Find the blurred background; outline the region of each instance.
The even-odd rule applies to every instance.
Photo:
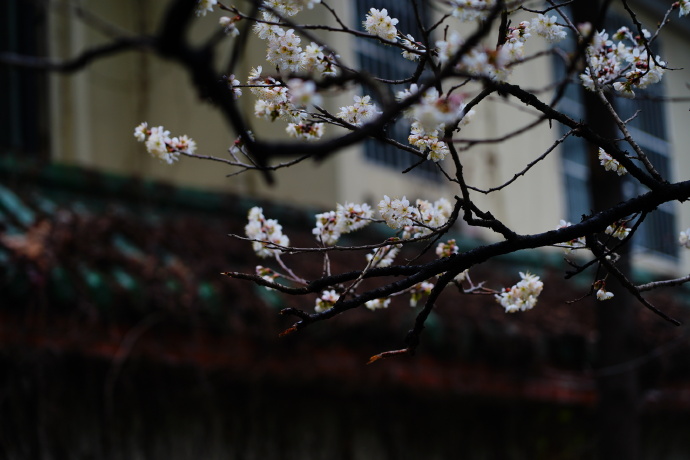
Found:
[[[221,275],[229,271],[253,272],[259,260],[248,245],[227,235],[244,233],[248,209],[261,205],[267,218],[278,218],[295,246],[313,246],[313,213],[335,208],[335,202],[377,202],[384,195],[432,199],[454,196],[453,189],[434,168],[419,168],[404,176],[399,173],[411,164],[383,145],[368,141],[321,164],[305,163],[285,171],[273,188],[252,171],[229,179],[218,165],[186,158],[170,167],[149,156],[131,134],[142,120],[196,138],[201,154],[224,156],[235,137],[209,102],[199,100],[183,70],[144,51],[130,51],[97,61],[72,73],[41,72],[0,63],[0,383],[0,458],[15,459],[524,459],[595,458],[600,437],[600,379],[612,376],[626,383],[620,400],[629,405],[632,390],[640,458],[687,458],[690,446],[690,366],[687,327],[674,327],[634,304],[624,349],[615,363],[602,364],[597,306],[591,299],[566,305],[590,291],[591,277],[565,281],[562,250],[520,253],[494,260],[471,270],[472,279],[496,289],[516,283],[519,271],[538,274],[546,285],[535,310],[507,316],[492,297],[444,293],[429,319],[417,354],[366,364],[371,355],[401,347],[418,311],[400,298],[384,311],[355,311],[282,338],[278,334],[293,323],[278,312],[289,305],[310,310],[314,298],[291,298]],[[168,2],[163,0],[81,1],[3,0],[0,4],[0,52],[67,60],[121,36],[155,33]],[[534,169],[536,180],[516,182],[510,194],[484,197],[480,203],[521,233],[556,227],[561,217],[576,221],[588,210],[586,146],[574,138]],[[633,128],[663,170],[677,180],[690,170],[687,104],[661,104],[658,97],[687,96],[688,71],[669,72],[658,92],[620,110],[642,110]],[[676,236],[690,220],[687,209],[673,203],[655,212],[632,251],[637,282],[688,274],[690,259],[678,250]],[[504,146],[487,144],[463,154],[470,181],[484,188],[504,182],[563,134],[544,125]],[[532,118],[500,97],[480,110],[467,137],[493,138],[529,122]],[[391,50],[350,38],[338,42],[343,58],[389,79],[409,70],[388,55]],[[690,22],[669,24],[661,40],[662,56],[674,67],[690,68]],[[667,314],[688,322],[688,290],[679,287],[650,296]],[[559,74],[554,60],[547,56],[514,77],[538,87]],[[306,280],[318,277],[324,264],[319,256],[285,256]],[[464,251],[497,237],[471,228],[457,228],[454,235]],[[332,5],[343,19],[357,25],[370,5],[357,1]],[[412,28],[416,20],[402,3],[389,0],[376,4]],[[361,266],[362,253],[332,255],[334,271]],[[572,86],[560,108],[574,116],[582,115],[581,94]],[[643,19],[653,24],[661,18],[657,2],[635,1]],[[216,15],[197,21],[192,34],[200,40],[217,27]],[[246,32],[249,56],[264,56],[264,44]],[[254,132],[268,135],[283,129],[257,120]],[[347,241],[353,244],[383,237],[373,229]],[[332,96],[331,107],[348,104],[354,92]],[[247,59],[236,71],[241,82],[256,63]],[[249,113],[254,104],[248,90],[240,101]],[[304,13],[304,21],[324,21],[316,10]]]

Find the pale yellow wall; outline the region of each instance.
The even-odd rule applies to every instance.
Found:
[[[667,73],[664,77],[668,97],[685,98],[686,102],[667,104],[666,118],[668,123],[668,132],[670,139],[672,151],[672,181],[687,180],[690,176],[690,104],[687,100],[690,96],[690,38],[684,33],[668,27],[663,37],[662,47],[663,57],[670,67],[680,69]],[[687,229],[690,225],[690,203],[674,203],[675,208],[678,231]],[[681,258],[681,274],[690,274],[690,250],[681,248],[680,254]],[[688,21],[687,16],[683,20]]]
[[[51,75],[51,154],[54,161],[89,167],[118,174],[127,174],[149,179],[168,181],[184,186],[243,192],[247,190],[249,181],[242,177],[230,181],[225,178],[227,171],[215,163],[186,159],[170,167],[149,156],[142,145],[136,142],[132,135],[134,127],[144,120],[152,126],[163,125],[174,135],[187,134],[198,141],[200,154],[227,157],[227,149],[235,137],[213,107],[197,96],[187,75],[176,65],[146,52],[129,52],[100,60],[80,72],[70,75]],[[153,21],[161,17],[162,7],[168,3],[161,0],[124,0],[116,2],[91,0],[81,2],[85,8],[127,32],[153,32],[157,26]],[[108,41],[104,34],[84,24],[65,8],[61,11],[50,10],[50,52],[53,57],[64,59],[76,55],[85,49]],[[193,35],[205,36],[204,26],[215,28],[217,18],[199,18]]]

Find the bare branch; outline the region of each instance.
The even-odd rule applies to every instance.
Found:
[[[636,286],[636,289],[640,292],[650,291],[651,290],[664,287],[669,287],[678,286],[690,281],[690,275],[679,278],[667,280],[652,282],[641,285]]]
[[[10,66],[44,71],[48,71],[64,73],[73,73],[81,70],[97,60],[115,55],[127,50],[138,49],[152,49],[155,45],[155,41],[149,37],[134,37],[132,38],[120,38],[110,43],[96,47],[90,48],[74,58],[66,60],[56,60],[43,57],[29,56],[8,52],[0,52],[0,63]]]

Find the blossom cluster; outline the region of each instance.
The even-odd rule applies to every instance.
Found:
[[[281,225],[274,219],[266,219],[263,214],[263,209],[260,207],[252,207],[248,214],[248,223],[245,227],[245,233],[247,237],[252,240],[252,245],[253,249],[258,256],[263,258],[270,257],[277,257],[283,250],[275,246],[285,247],[289,246],[289,240],[287,236],[283,234]]]
[[[369,121],[381,113],[376,105],[371,102],[371,97],[367,95],[363,96],[354,96],[354,104],[352,105],[341,107],[336,116],[346,122],[355,126],[361,126]]]
[[[303,72],[317,78],[336,74],[334,63],[335,56],[325,55],[323,47],[313,42],[304,48],[301,47],[301,38],[295,33],[294,29],[287,29],[278,25],[281,18],[268,11],[262,11],[262,20],[254,25],[253,30],[259,38],[267,42],[266,59],[283,72],[299,73]],[[292,11],[303,9],[302,2],[283,2],[290,6]]]
[[[678,2],[679,10],[679,17],[681,17],[690,14],[690,0],[681,0]]]
[[[506,81],[512,72],[511,66],[523,60],[525,55],[524,45],[526,41],[531,35],[532,23],[526,21],[522,21],[515,27],[509,27],[506,36],[506,41],[499,49],[494,52],[487,54],[491,57],[493,55],[494,69],[489,72],[497,81]]]
[[[598,300],[602,301],[611,299],[614,295],[612,292],[608,291],[603,287],[599,289],[598,289],[596,293],[597,300]]]
[[[267,38],[268,46],[266,60],[274,65],[278,68],[284,71],[293,72],[299,71],[302,65],[302,57],[301,38],[295,33],[294,29],[286,29],[276,26],[272,26],[271,31]],[[278,18],[269,18],[275,20]]]
[[[594,35],[592,42],[586,49],[587,65],[584,73],[579,76],[584,87],[593,91],[606,86],[612,86],[620,95],[631,98],[635,96],[634,92],[635,88],[643,89],[661,80],[665,70],[666,63],[658,56],[649,56],[646,44],[651,35],[647,30],[643,28],[643,37],[636,36],[626,27],[622,27],[609,39],[607,31],[600,31]]]
[[[530,29],[550,43],[554,43],[565,38],[567,34],[565,28],[557,23],[555,16],[547,16],[540,14],[530,22],[524,21],[514,28],[510,28],[504,44],[497,49],[476,47],[465,54],[458,65],[459,70],[475,75],[489,77],[503,82],[510,74],[510,65],[520,61],[524,58],[524,43],[530,35]],[[405,59],[415,60],[428,51],[409,34],[405,35],[397,30],[398,19],[390,17],[387,10],[371,8],[363,21],[364,28],[368,33],[389,41],[398,40],[404,47],[402,54]],[[462,21],[471,21],[484,19],[495,5],[496,0],[450,0],[451,15]],[[463,44],[463,39],[456,31],[452,31],[447,39],[437,41],[431,55],[442,65],[453,57]]]
[[[536,305],[538,296],[543,291],[543,283],[538,276],[527,273],[520,272],[521,281],[510,288],[507,288],[500,294],[495,295],[496,300],[504,307],[506,312],[509,313],[520,311],[525,311],[531,309]]]
[[[420,59],[421,48],[422,48],[420,43],[413,41],[415,40],[413,36],[408,34],[404,37],[400,37],[400,42],[406,49],[402,53],[402,57],[408,60],[412,61],[416,61]],[[409,49],[418,52],[413,52],[406,50]]]
[[[416,307],[418,303],[422,296],[430,294],[434,286],[432,283],[426,281],[416,284],[410,291],[410,307]]]
[[[386,308],[390,305],[391,299],[390,297],[386,298],[381,298],[372,300],[365,302],[365,307],[372,311],[375,310]]]
[[[326,290],[315,300],[315,311],[319,313],[323,312],[333,307],[340,297],[340,295],[334,290]],[[386,308],[390,305],[391,299],[389,298],[380,298],[365,302],[365,307],[371,310]]]
[[[627,169],[623,166],[602,148],[600,147],[598,151],[598,157],[602,166],[608,171],[614,171],[620,176],[627,174]]]
[[[447,241],[439,243],[436,248],[436,255],[441,258],[449,257],[458,253],[459,251],[459,247],[455,239],[451,239]],[[468,279],[469,268],[457,274],[454,278],[454,282],[461,283]]]
[[[371,34],[389,41],[395,41],[398,32],[395,26],[400,20],[389,17],[387,10],[385,9],[378,10],[372,7],[369,11],[363,24],[366,31]]]
[[[222,16],[219,20],[219,24],[223,27],[226,35],[233,37],[239,36],[240,32],[235,23],[240,20],[240,16],[230,17],[226,16]]]
[[[324,46],[312,42],[303,48],[301,37],[292,29],[281,26],[281,18],[292,16],[307,8],[312,9],[321,0],[265,0],[262,4],[261,19],[254,24],[253,30],[256,35],[267,43],[266,60],[280,72],[281,76],[262,76],[262,67],[252,68],[246,84],[251,87],[251,91],[257,98],[254,107],[254,116],[272,121],[279,119],[287,122],[286,133],[291,137],[304,140],[317,140],[323,137],[325,124],[309,118],[309,107],[320,105],[321,99],[314,80],[336,75],[336,56],[324,53]],[[302,78],[287,79],[284,75],[299,74]]]
[[[293,16],[301,11],[306,7],[308,9],[313,9],[314,5],[321,3],[321,0],[264,0],[263,5],[282,16]]]
[[[500,81],[505,81],[510,75],[512,65],[521,61],[524,57],[524,45],[532,32],[542,37],[549,43],[554,43],[564,39],[567,35],[565,28],[557,23],[555,16],[548,17],[541,14],[529,21],[521,21],[517,27],[509,27],[503,44],[497,49],[482,47],[476,47],[470,50],[462,57],[457,65],[458,70],[473,75],[491,78]],[[458,32],[452,31],[446,39],[437,41],[434,55],[440,64],[444,64],[454,58],[464,41]],[[487,10],[479,4],[495,3],[474,1],[457,1],[453,3],[462,4],[463,13],[456,16],[465,20],[477,14],[483,14]],[[473,14],[467,14],[470,10]]]
[[[242,89],[238,86],[240,86],[240,81],[236,79],[234,74],[229,75],[231,76],[226,77],[226,81],[228,88],[232,92],[233,96],[235,99],[239,98],[242,94]]]
[[[689,228],[684,231],[681,231],[679,235],[678,241],[680,245],[688,249],[690,249],[690,228]]]
[[[465,269],[459,273],[454,277],[454,281],[457,283],[461,283],[467,280],[469,280],[469,269]]]
[[[540,14],[535,18],[531,22],[532,31],[543,38],[550,43],[555,43],[561,41],[568,36],[564,27],[558,24],[556,16],[548,16]]]
[[[208,12],[212,12],[214,6],[218,3],[217,0],[197,0],[196,13],[197,16],[205,16]]]
[[[505,71],[505,66],[510,62],[505,58],[510,54],[507,49],[504,52],[502,47],[497,50],[479,46],[470,50],[461,57],[459,62],[456,66],[457,71],[480,77],[485,77],[500,80]],[[458,32],[452,31],[447,40],[437,40],[434,54],[439,64],[445,64],[453,59],[464,43],[464,40]]]
[[[436,248],[436,255],[440,258],[450,257],[450,256],[459,253],[459,248],[457,244],[455,239],[451,239],[447,241],[439,243]]]
[[[415,40],[411,34],[403,35],[395,26],[398,24],[399,20],[388,15],[387,9],[382,9],[370,8],[369,12],[366,14],[365,19],[362,23],[367,33],[390,42],[398,41],[403,46],[402,57],[411,61],[417,61],[426,51],[423,45]]]
[[[413,207],[405,196],[401,199],[392,199],[385,194],[378,206],[379,212],[381,216],[389,227],[396,229],[404,229],[403,238],[417,237],[426,235],[445,224],[448,220],[452,211],[452,207],[447,199],[442,198],[432,203],[425,200],[418,199]]]
[[[611,225],[606,228],[605,233],[612,236],[617,239],[622,240],[626,238],[630,234],[631,229],[627,227],[623,222],[617,222]]]
[[[260,265],[256,267],[256,274],[266,281],[273,282],[281,276],[297,281],[302,281],[285,266],[278,256],[289,246],[289,238],[283,234],[282,227],[276,219],[266,219],[261,207],[253,207],[248,214],[248,222],[245,228],[245,234],[251,240],[254,251],[261,257],[275,257],[284,269],[288,271],[288,276],[279,274],[271,269]],[[336,210],[322,213],[316,215],[316,224],[312,232],[322,245],[335,245],[341,235],[361,229],[375,221],[373,217],[373,211],[368,204],[345,203],[337,205]],[[450,203],[444,198],[433,203],[418,199],[415,206],[410,206],[406,199],[392,201],[387,196],[382,201],[407,206],[410,215],[401,221],[402,234],[405,239],[414,236],[426,235],[447,222],[452,210]],[[392,265],[402,246],[395,243],[399,238],[390,238],[391,243],[376,248],[370,253],[366,255],[367,267],[387,267]],[[333,290],[326,290],[316,301],[316,312],[324,311],[332,307],[340,296]],[[418,300],[423,293],[428,294],[433,286],[428,283],[410,289],[411,296]],[[391,298],[382,298],[367,302],[366,307],[373,310],[388,307]],[[442,249],[450,255],[458,251],[455,240],[449,240]],[[465,279],[467,270],[456,277],[458,283]],[[442,257],[441,249],[437,249],[437,253]]]
[[[558,246],[564,248],[565,253],[569,253],[573,250],[585,248],[586,244],[585,237],[578,237],[578,238],[562,243]],[[568,227],[572,225],[572,223],[561,219],[559,225],[556,229],[560,229]]]
[[[472,21],[485,19],[488,15],[491,9],[495,6],[496,0],[451,0],[450,3],[452,15],[462,21],[468,22]]]
[[[315,306],[315,310],[318,314],[333,307],[340,297],[338,293],[335,292],[335,290],[326,290],[322,292],[320,297],[316,299]]]
[[[374,249],[372,253],[365,256],[370,266],[375,267],[388,267],[392,264],[400,249],[400,245],[387,245],[382,247]]]
[[[290,79],[286,85],[272,76],[262,76],[262,65],[252,69],[249,75],[248,83],[251,87],[251,91],[257,98],[254,107],[255,116],[271,121],[281,119],[288,122],[286,131],[290,136],[306,140],[316,140],[322,137],[325,124],[309,120],[308,112],[304,109],[308,104],[320,104],[320,97],[316,94],[314,81],[304,81],[300,79]]]
[[[345,203],[344,205],[338,204],[335,211],[330,211],[316,215],[316,225],[312,232],[321,243],[325,245],[332,245],[336,244],[341,235],[358,230],[366,226],[372,221],[373,215],[373,211],[368,204]]]
[[[157,158],[166,163],[171,164],[178,159],[180,151],[193,155],[196,150],[196,142],[192,139],[185,135],[170,138],[170,131],[166,130],[163,126],[153,127],[149,128],[147,123],[143,122],[134,129],[134,136],[138,141],[145,143],[146,149],[153,157]]]
[[[598,280],[593,284],[593,288],[597,290],[596,295],[597,300],[602,301],[608,300],[614,297],[614,293],[607,291],[605,287],[606,285],[605,280]]]
[[[256,265],[255,270],[256,274],[266,281],[273,283],[276,279],[280,277],[280,275],[270,268],[260,265]],[[273,288],[267,287],[268,290]]]
[[[427,158],[435,162],[442,161],[449,152],[448,144],[439,138],[446,128],[460,122],[461,125],[467,125],[474,114],[474,110],[467,111],[463,96],[456,94],[452,94],[445,97],[441,96],[436,88],[429,88],[423,94],[418,103],[414,105],[404,113],[405,117],[412,120],[411,132],[407,140],[423,153],[429,151]],[[396,99],[401,100],[410,97],[418,92],[420,87],[413,83],[408,89],[396,93]]]

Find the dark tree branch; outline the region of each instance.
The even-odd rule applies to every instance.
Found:
[[[136,49],[152,49],[155,45],[155,41],[150,37],[133,37],[129,38],[119,38],[110,43],[96,47],[90,48],[74,58],[65,60],[56,60],[43,57],[22,55],[9,52],[0,52],[0,64],[16,67],[43,71],[65,73],[73,73],[82,70],[89,65],[97,60],[116,55],[125,51]]]

